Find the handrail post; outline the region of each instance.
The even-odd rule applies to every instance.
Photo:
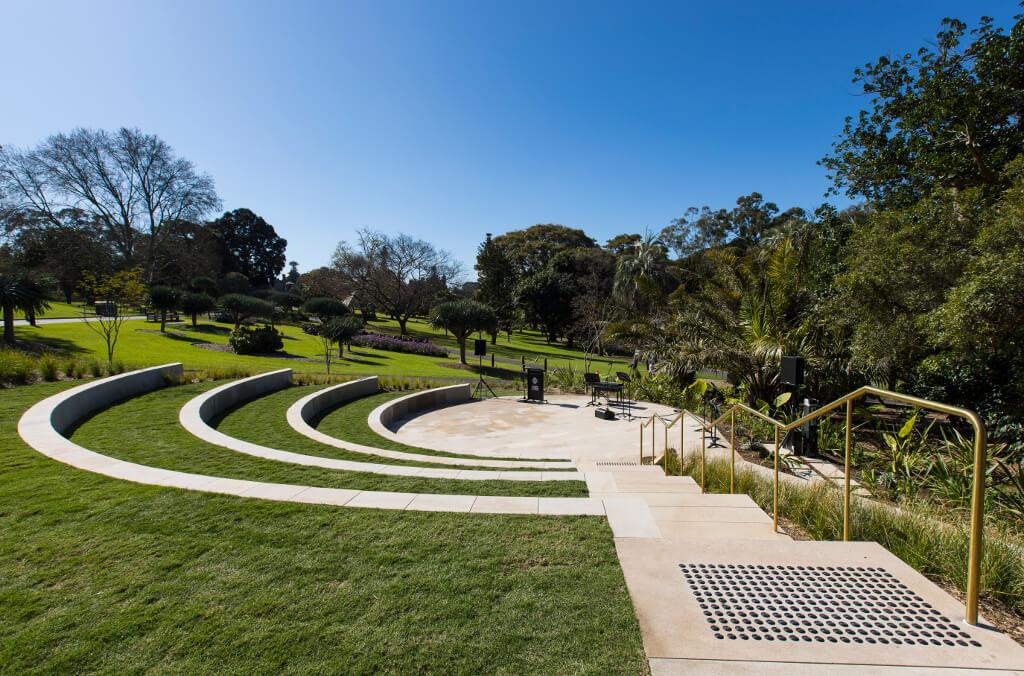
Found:
[[[701,435],[701,471],[700,475],[701,481],[701,490],[702,494],[706,492],[705,468],[706,462],[706,434],[707,430],[705,426],[702,424]],[[703,415],[702,420],[703,422]]]
[[[970,533],[970,541],[968,563],[968,580],[966,604],[966,622],[971,625],[978,625],[978,603],[982,557],[985,482],[987,459],[987,443],[985,426],[975,414],[971,421],[975,434],[975,454]]]
[[[735,408],[731,411],[730,430],[730,446],[731,454],[730,477],[730,494],[734,494],[735,464]]]
[[[778,532],[779,497],[779,463],[780,445],[779,428],[776,424],[775,431],[774,473],[773,492],[773,532]]]
[[[667,474],[668,466],[668,455],[669,451],[668,438],[668,425],[663,422],[664,434],[664,447],[663,462],[664,466],[665,474]]]
[[[850,487],[852,429],[853,399],[847,401],[846,410],[844,477],[843,510],[843,541],[849,541],[850,533]]]
[[[685,417],[686,413],[684,408],[680,416],[680,436],[679,459],[679,476],[682,476],[683,472],[683,465],[685,442]]]
[[[651,444],[652,460],[652,464],[654,464],[656,456],[656,442],[655,444],[656,421],[655,414],[653,412],[650,420],[651,432]]]
[[[640,458],[639,463],[642,467],[643,463],[643,456],[644,458],[643,449],[643,433],[644,425],[642,422],[639,427],[640,437]]]

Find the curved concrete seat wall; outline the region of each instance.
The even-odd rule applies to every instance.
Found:
[[[482,456],[478,459],[472,458],[460,458],[399,451],[363,445],[330,436],[314,428],[311,423],[323,413],[349,401],[379,392],[378,378],[373,376],[332,386],[312,393],[298,400],[288,408],[286,417],[293,430],[319,443],[353,452],[408,461],[436,464],[494,468],[501,469],[523,468],[549,470],[572,469],[576,466],[572,462],[560,461],[516,461]]]
[[[388,402],[375,409],[370,415],[369,420],[370,427],[376,432],[388,438],[394,438],[394,431],[392,427],[396,421],[408,418],[422,411],[440,408],[469,401],[471,397],[471,386],[467,384],[454,385],[417,392]]]
[[[562,515],[567,514],[606,515],[605,501],[593,498],[539,498],[407,493],[330,488],[226,478],[157,468],[121,460],[92,451],[76,444],[61,433],[87,416],[122,400],[158,389],[182,377],[183,369],[179,362],[135,371],[76,386],[37,402],[23,414],[18,423],[18,433],[24,442],[38,452],[66,465],[112,478],[146,485],[175,488],[242,497],[301,503],[354,507],[416,511]]]
[[[186,403],[179,412],[179,422],[190,433],[208,443],[251,456],[282,462],[337,470],[399,476],[469,480],[552,481],[583,480],[584,476],[578,472],[506,471],[438,468],[353,461],[274,449],[227,435],[212,427],[211,421],[231,408],[262,395],[290,385],[291,369],[282,370],[233,381],[197,396]]]

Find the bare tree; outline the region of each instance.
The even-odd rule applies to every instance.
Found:
[[[407,322],[414,315],[426,313],[441,293],[457,282],[461,272],[461,265],[446,251],[438,249],[429,243],[403,234],[392,236],[365,229],[357,232],[357,240],[354,246],[342,241],[334,253],[333,264],[362,302],[370,304],[397,321],[403,334],[407,332]]]
[[[162,258],[170,248],[162,246],[171,229],[168,224],[178,221],[195,221],[220,206],[211,176],[197,173],[192,163],[175,155],[173,149],[155,135],[147,135],[136,129],[122,128],[115,132],[79,128],[67,134],[53,135],[33,150],[0,149],[0,194],[4,194],[5,208],[36,212],[55,225],[60,225],[59,211],[70,208],[77,209],[94,217],[127,266],[143,264],[150,280],[163,264]]]

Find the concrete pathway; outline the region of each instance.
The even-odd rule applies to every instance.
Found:
[[[91,317],[59,318],[53,318],[49,319],[43,318],[36,319],[36,325],[66,324],[71,323],[94,322],[99,318],[90,316]],[[29,321],[22,319],[17,319],[13,321],[15,326],[30,326]],[[133,315],[125,318],[125,320],[144,320],[147,318],[143,315]]]

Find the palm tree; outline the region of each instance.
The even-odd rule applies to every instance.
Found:
[[[480,302],[466,299],[460,299],[442,303],[432,310],[430,316],[431,323],[434,327],[447,329],[456,339],[459,346],[461,363],[466,364],[466,342],[469,335],[476,331],[490,332],[497,324],[497,318],[494,311],[491,307]]]
[[[657,301],[663,298],[670,282],[668,267],[667,249],[664,244],[656,235],[647,234],[641,241],[637,242],[629,252],[621,256],[617,263],[613,286],[613,294],[618,301],[629,310],[640,313],[647,313]]]
[[[0,272],[0,304],[2,308],[4,332],[4,343],[11,345],[15,344],[14,323],[14,312],[19,309],[29,315],[42,312],[50,307],[43,286],[23,272],[15,270],[11,271]]]

